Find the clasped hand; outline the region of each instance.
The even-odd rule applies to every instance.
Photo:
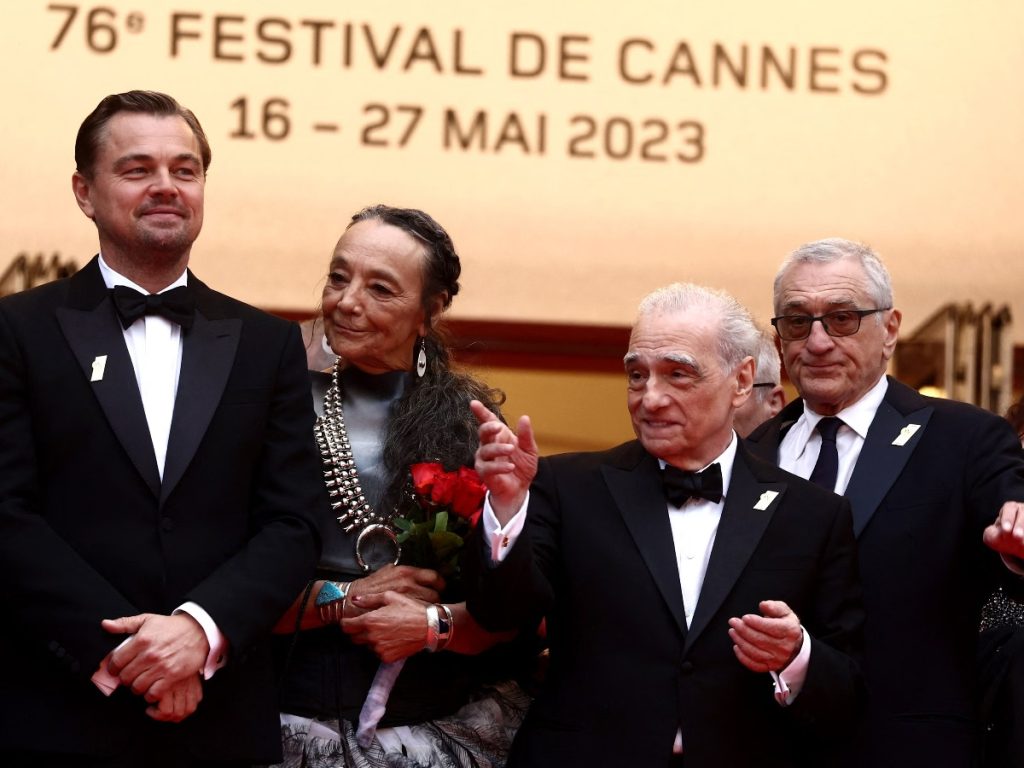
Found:
[[[426,605],[437,602],[445,585],[444,579],[434,570],[403,565],[399,566],[388,565],[369,575],[351,582],[341,627],[355,643],[367,645],[385,662],[397,661],[422,650],[426,641]]]
[[[420,651],[425,647],[427,632],[426,602],[421,601],[393,591],[387,591],[354,598],[358,607],[365,611],[358,616],[344,621],[341,627],[355,643],[369,646],[383,662],[388,663],[403,659]]]
[[[209,652],[209,643],[200,625],[188,614],[180,613],[172,616],[145,614],[102,621],[102,629],[113,634],[124,634],[132,636],[106,656],[103,662],[110,673],[149,703],[145,713],[156,721],[179,722],[194,712],[202,698],[201,674]]]
[[[733,650],[739,661],[750,670],[758,673],[783,671],[797,657],[804,639],[798,616],[783,601],[765,600],[758,605],[763,615],[749,614],[729,620],[729,635],[734,643]]]

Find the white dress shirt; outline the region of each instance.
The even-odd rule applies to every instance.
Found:
[[[181,327],[161,316],[148,314],[123,330],[125,341],[135,372],[161,478],[162,479],[182,357]],[[227,640],[208,613],[196,603],[189,601],[178,607],[173,613],[186,613],[200,624],[208,641],[210,650],[203,672],[205,679],[209,679],[227,660]],[[150,292],[110,268],[100,254],[98,264],[106,287],[126,286],[146,295]],[[119,680],[109,674],[102,665],[93,678],[94,683],[108,695],[118,686]],[[187,271],[160,292],[161,293],[187,284]]]
[[[835,494],[844,495],[861,452],[868,429],[887,391],[888,379],[884,375],[861,399],[836,414],[844,423],[838,430],[836,439],[839,462]],[[821,437],[815,429],[818,422],[824,417],[810,409],[805,403],[803,413],[786,434],[780,444],[778,452],[779,467],[806,479],[809,477],[816,463],[821,445]],[[1024,576],[1024,564],[1008,555],[1000,554],[1001,559],[1007,568],[1018,575]]]
[[[125,341],[134,367],[161,478],[163,473],[182,356],[181,327],[160,315],[146,315],[123,330]],[[118,286],[126,286],[145,295],[150,292],[111,269],[100,255],[99,260],[101,273],[108,290]],[[186,272],[159,293],[188,284]]]
[[[866,394],[853,404],[835,414],[843,423],[838,430],[836,440],[839,461],[836,484],[834,492],[840,495],[844,494],[851,478],[869,428],[888,388],[888,379],[883,375],[879,380]],[[781,442],[778,453],[779,467],[805,479],[809,478],[818,458],[821,446],[821,436],[816,430],[817,423],[824,417],[810,409],[805,403],[803,413],[788,431]]]

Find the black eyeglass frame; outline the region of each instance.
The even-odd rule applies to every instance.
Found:
[[[892,306],[872,309],[846,309],[836,310],[817,316],[803,314],[799,315],[786,315],[773,317],[770,321],[776,332],[782,340],[787,341],[804,340],[810,336],[815,321],[820,321],[826,334],[834,338],[838,338],[855,335],[859,331],[863,318],[869,315],[890,310]],[[857,327],[848,333],[834,333],[830,328],[827,319],[837,314],[851,314],[857,317]],[[787,336],[782,333],[779,327],[779,321],[798,319],[809,320],[806,334],[797,336]]]
[[[759,382],[752,385],[753,388],[766,387],[773,387],[777,385],[772,382]]]

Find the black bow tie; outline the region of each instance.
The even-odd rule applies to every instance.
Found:
[[[666,498],[673,506],[680,507],[690,498],[703,498],[716,503],[721,501],[723,493],[723,488],[721,468],[718,463],[714,463],[701,472],[686,471],[667,464],[663,472],[663,485]]]
[[[147,315],[159,315],[181,326],[183,330],[188,330],[193,324],[195,309],[195,301],[191,289],[186,286],[180,286],[160,294],[143,294],[126,286],[115,286],[112,291],[112,297],[123,327],[127,328],[138,319]]]

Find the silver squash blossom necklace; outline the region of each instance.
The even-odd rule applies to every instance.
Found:
[[[325,484],[330,495],[332,512],[340,512],[336,519],[346,533],[358,530],[355,546],[356,560],[364,571],[371,571],[389,563],[397,563],[401,552],[395,533],[389,525],[396,511],[383,515],[375,511],[368,502],[359,482],[358,474],[344,420],[343,399],[340,381],[340,358],[333,367],[331,383],[324,396],[323,416],[317,419],[314,428],[315,439],[322,459]]]

